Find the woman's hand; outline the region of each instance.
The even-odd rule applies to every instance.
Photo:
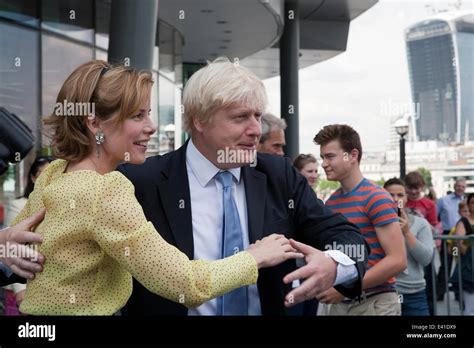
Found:
[[[257,240],[255,243],[250,245],[248,250],[257,261],[258,268],[262,268],[274,266],[290,259],[303,258],[303,254],[298,252],[289,244],[289,240],[282,235],[277,234],[273,234],[266,237],[261,240]]]

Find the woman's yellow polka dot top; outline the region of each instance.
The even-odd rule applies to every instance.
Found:
[[[104,175],[88,170],[65,172],[68,162],[64,160],[55,160],[36,181],[35,188],[22,212],[11,224],[15,224],[45,207],[47,211],[43,221],[35,230],[43,236],[43,242],[38,249],[45,257],[44,269],[33,281],[28,281],[25,298],[20,307],[21,312],[34,315],[112,315],[125,305],[132,292],[132,275],[149,290],[161,296],[189,307],[193,307],[238,287],[256,283],[258,275],[257,263],[249,252],[241,252],[224,259],[215,261],[189,260],[185,254],[163,240],[152,224],[146,220],[142,209],[135,197],[133,184],[120,173],[115,171]]]

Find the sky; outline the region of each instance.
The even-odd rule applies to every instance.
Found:
[[[411,25],[432,15],[434,11],[446,9],[455,11],[453,4],[458,2],[462,11],[474,9],[474,0],[449,1],[397,0],[380,0],[376,5],[355,19],[351,21],[346,51],[331,59],[300,70],[299,74],[300,152],[319,154],[319,150],[313,143],[314,136],[324,125],[336,123],[345,123],[355,128],[360,134],[364,151],[384,151],[388,145],[390,118],[400,111],[395,108],[389,109],[389,105],[403,106],[411,102],[411,95],[404,34],[404,30]],[[280,77],[275,77],[264,81],[269,99],[269,111],[280,116]]]

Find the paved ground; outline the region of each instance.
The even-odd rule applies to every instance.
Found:
[[[435,304],[437,304],[437,314],[438,316],[455,315],[461,315],[461,311],[459,306],[459,302],[455,300],[454,292],[450,290],[449,295],[449,311],[448,308],[448,297],[446,294],[444,297],[444,301],[439,301]],[[438,270],[440,264],[440,260],[439,255],[440,254],[436,253],[434,262],[435,264],[435,268],[438,272]],[[453,267],[454,269],[454,264]]]
[[[450,291],[449,294],[449,304],[450,308],[448,313],[448,296],[446,295],[445,294],[444,301],[438,301],[437,304],[437,314],[438,316],[449,315],[461,315],[461,312],[459,306],[459,302],[455,301],[454,294],[454,292]]]

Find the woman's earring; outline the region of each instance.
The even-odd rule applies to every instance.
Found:
[[[97,157],[100,157],[100,145],[102,145],[105,141],[105,136],[101,129],[96,133],[95,137],[97,146],[96,147]]]

